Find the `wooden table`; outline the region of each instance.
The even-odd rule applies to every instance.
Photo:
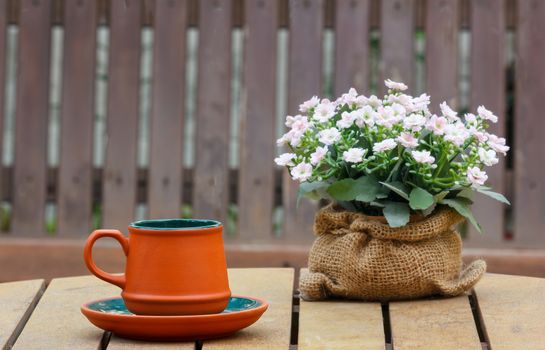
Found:
[[[70,349],[238,349],[425,349],[545,349],[545,279],[491,274],[487,274],[471,294],[449,299],[433,299],[405,302],[392,302],[388,304],[342,301],[306,302],[293,297],[294,270],[285,268],[231,269],[229,275],[232,293],[260,297],[269,301],[270,308],[257,323],[230,338],[193,343],[149,343],[126,340],[100,330],[91,325],[79,311],[79,306],[84,302],[118,294],[120,290],[91,276],[54,279],[47,287],[42,279],[0,284],[0,349]]]

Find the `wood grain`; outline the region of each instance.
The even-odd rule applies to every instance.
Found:
[[[244,85],[243,101],[245,105],[241,120],[239,182],[238,202],[239,206],[238,236],[246,242],[259,240],[264,241],[272,239],[274,194],[274,169],[272,160],[275,156],[276,104],[276,68],[277,16],[278,5],[274,2],[265,2],[258,0],[247,0],[246,5],[247,22],[245,30]]]
[[[536,77],[542,77],[545,73],[545,43],[541,33],[545,32],[545,2],[539,1],[524,0],[518,2],[518,18],[516,72],[516,105],[514,129],[515,145],[514,143],[515,191],[516,196],[514,205],[515,223],[514,230],[516,245],[541,246],[545,245],[545,235],[542,230],[545,222],[545,184],[542,180],[545,176],[545,153],[541,150],[545,149],[545,139],[542,134],[543,127],[538,127],[543,121],[542,105],[545,94],[545,80]]]
[[[370,349],[385,349],[385,340],[381,307],[381,303],[368,303],[353,301],[326,301],[308,302],[301,300],[299,308],[299,326],[298,349]],[[301,275],[308,273],[308,269],[301,269]]]
[[[49,103],[49,83],[51,31],[50,24],[51,0],[22,0],[20,4],[20,21],[18,55],[17,97],[16,106],[14,173],[14,193],[12,223],[12,231],[20,235],[39,235],[44,233],[45,229],[44,217],[45,211],[48,119]]]
[[[112,334],[109,342],[107,348],[109,350],[166,350],[170,349],[174,350],[193,350],[197,348],[195,342],[152,342],[136,340],[125,339]]]
[[[196,126],[195,148],[197,152],[195,163],[193,203],[194,216],[201,218],[212,218],[224,222],[226,218],[228,205],[228,168],[230,117],[231,51],[231,0],[204,0],[199,2],[199,49]]]
[[[138,124],[139,120],[139,103],[140,44],[141,40],[140,29],[141,1],[137,0],[113,1],[111,5],[110,39],[108,77],[107,132],[107,141],[103,183],[103,227],[126,230],[128,223],[132,221],[135,213],[136,191],[136,172]]]
[[[481,345],[468,298],[465,294],[459,297],[433,300],[418,300],[403,302],[393,302],[389,304],[393,347],[397,350],[414,349],[430,349],[439,348],[443,350],[473,349],[480,350]]]
[[[81,304],[101,298],[118,295],[120,290],[116,287],[91,276],[55,279],[52,281],[43,295],[12,349],[18,350],[49,349],[97,349],[104,332],[91,324],[80,311]]]
[[[185,74],[185,61],[187,1],[155,1],[155,13],[153,73],[152,109],[150,119],[150,152],[148,193],[149,217],[154,218],[174,218],[180,216],[181,210],[183,145]]]
[[[471,112],[476,113],[478,105],[483,105],[497,115],[499,119],[498,124],[491,124],[489,132],[505,137],[506,127],[505,108],[506,110],[505,95],[506,86],[505,81],[506,70],[505,61],[505,5],[504,1],[488,0],[479,0],[470,2],[471,10],[471,26],[472,30],[471,45]],[[480,234],[470,224],[467,240],[469,246],[480,246],[485,247],[496,246],[504,241],[505,205],[482,195],[477,195],[473,206],[475,215],[481,224],[484,234]],[[487,169],[488,183],[496,192],[505,193],[505,164],[503,156],[499,156],[500,160],[499,164]]]
[[[427,15],[426,20],[426,90],[432,95],[430,109],[435,112],[439,111],[438,105],[445,100],[452,108],[457,108],[458,104],[458,30],[460,11],[460,1],[456,0],[435,0],[426,2]]]
[[[414,44],[415,38],[414,34],[415,22],[415,0],[383,0],[381,3],[381,35],[380,39],[381,59],[380,70],[381,78],[378,83],[379,90],[382,94],[386,93],[383,81],[389,79],[400,82],[404,82],[409,88],[409,94],[413,93],[415,86],[415,59]]]
[[[335,5],[335,80],[334,87],[335,95],[339,96],[343,93],[347,92],[349,88],[353,87],[361,94],[365,94],[368,92],[369,78],[369,19],[370,1],[338,0]]]
[[[545,310],[545,279],[517,276],[487,274],[476,286],[475,290],[481,315],[488,337],[490,347],[495,350],[508,349],[512,350],[521,349],[545,349],[545,324],[544,320]]]
[[[290,27],[288,69],[288,115],[294,115],[299,113],[299,104],[316,95],[321,95],[322,81],[322,34],[324,11],[324,0],[310,1],[290,0]],[[283,179],[284,238],[290,242],[303,241],[309,241],[313,240],[312,229],[314,215],[317,208],[316,204],[304,198],[297,207],[297,196],[299,184],[290,177],[286,170]]]
[[[281,268],[269,268],[267,269],[229,269],[229,281],[232,293],[236,295],[253,296],[264,299],[269,303],[269,308],[255,324],[228,338],[208,341],[204,341],[203,350],[214,349],[288,349],[290,341],[292,302],[294,273],[293,269]]]
[[[0,349],[10,349],[16,339],[22,330],[45,288],[45,283],[43,279],[26,281],[5,283],[0,284],[0,308],[2,311],[0,314]]]
[[[58,208],[58,234],[72,236],[77,235],[81,236],[89,233],[92,227],[91,221],[92,205],[93,146],[94,112],[95,102],[94,98],[95,74],[97,6],[94,0],[86,0],[81,2],[68,1],[64,2],[64,9],[66,16],[64,27],[64,45],[62,85],[62,99],[60,120],[61,126],[60,154],[57,204]]]
[[[0,7],[5,10],[0,12],[0,83],[1,81],[0,88],[0,154],[4,154],[3,152],[4,146],[3,148],[4,121],[5,103],[4,99],[5,95],[5,83],[4,85],[6,74],[6,53],[7,49],[6,42],[7,11],[5,11],[7,5],[5,0],[0,0]],[[0,198],[2,198],[4,194],[1,187],[0,190]],[[0,174],[0,183],[3,181],[2,174]]]

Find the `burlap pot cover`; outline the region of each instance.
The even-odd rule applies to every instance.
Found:
[[[306,300],[322,300],[331,297],[339,297],[375,301],[406,299],[433,295],[456,296],[473,287],[485,272],[487,264],[481,260],[474,261],[462,271],[461,249],[462,243],[460,235],[451,227],[464,219],[455,211],[446,207],[439,208],[432,214],[421,221],[411,223],[399,228],[391,228],[385,223],[362,214],[343,210],[337,206],[329,205],[318,212],[315,219],[314,230],[317,237],[310,251],[308,267],[310,272],[302,276],[300,282],[301,297]]]

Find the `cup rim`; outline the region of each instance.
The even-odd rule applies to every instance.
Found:
[[[141,230],[173,231],[183,231],[207,229],[220,227],[222,226],[221,222],[210,219],[182,219],[178,218],[176,219],[159,219],[141,220],[133,222],[129,225],[129,228]]]

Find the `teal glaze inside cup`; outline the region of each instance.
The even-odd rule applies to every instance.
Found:
[[[219,221],[203,219],[158,219],[156,220],[143,220],[134,222],[130,224],[130,227],[138,229],[153,230],[165,230],[204,229],[218,227],[222,226]]]

